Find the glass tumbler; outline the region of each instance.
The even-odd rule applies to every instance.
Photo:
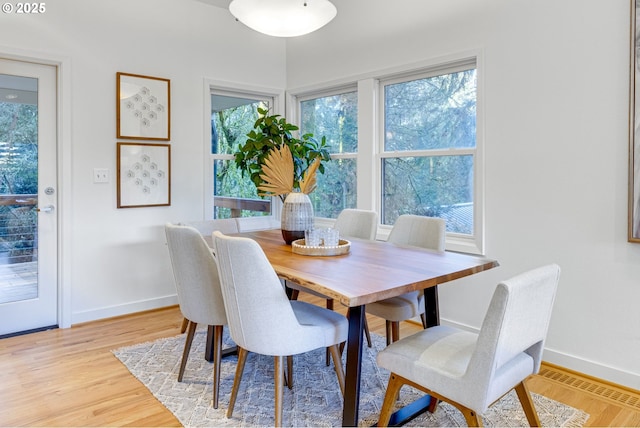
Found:
[[[308,246],[320,246],[321,240],[321,235],[320,230],[316,229],[309,229],[305,231],[305,245]]]
[[[324,237],[324,245],[326,246],[330,246],[335,247],[339,245],[339,232],[337,229],[329,228],[325,230]]]

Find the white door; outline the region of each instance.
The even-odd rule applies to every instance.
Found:
[[[57,130],[56,67],[47,65],[0,59],[0,336],[55,326],[58,322],[57,245]]]

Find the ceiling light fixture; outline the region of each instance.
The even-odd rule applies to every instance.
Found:
[[[317,30],[325,25],[333,19],[337,13],[336,7],[329,0],[233,0],[229,6],[230,13],[238,20],[249,27],[259,32],[276,37],[295,37],[310,33]]]

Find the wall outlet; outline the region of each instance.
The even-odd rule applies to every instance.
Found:
[[[94,168],[93,173],[93,182],[96,183],[108,183],[109,181],[109,170],[105,168]]]

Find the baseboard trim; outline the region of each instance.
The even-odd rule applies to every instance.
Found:
[[[587,375],[549,363],[543,362],[538,376],[543,378],[581,391],[595,396],[601,399],[630,408],[640,412],[640,391],[621,385]]]
[[[571,371],[585,378],[589,377],[602,383],[606,383],[619,388],[626,388],[638,394],[640,389],[640,374],[633,373],[601,364],[551,349],[545,348],[543,356],[544,361],[566,370]],[[442,324],[448,325],[472,332],[478,333],[478,329],[473,327],[446,319],[441,319]]]
[[[84,311],[76,312],[72,314],[72,325],[109,318],[161,308],[178,304],[177,295],[170,295],[157,298],[133,302],[129,302],[125,304],[105,307]]]
[[[545,348],[543,356],[544,361],[566,369],[584,377],[588,377],[599,382],[606,383],[619,388],[626,388],[637,393],[640,389],[640,375],[608,366],[547,348]]]

